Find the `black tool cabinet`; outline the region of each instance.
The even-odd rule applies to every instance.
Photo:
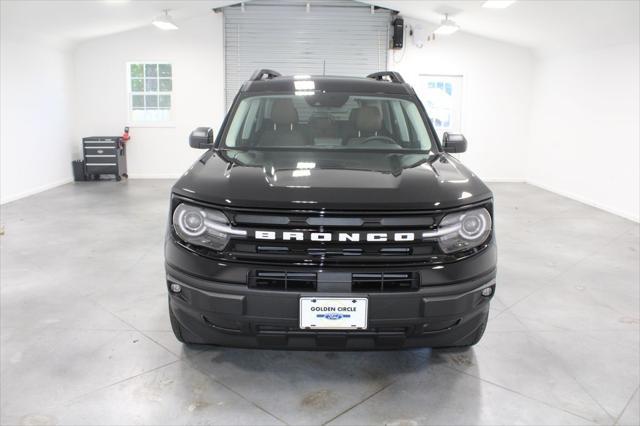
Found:
[[[120,181],[122,177],[128,177],[127,173],[126,152],[126,145],[119,136],[96,136],[83,138],[83,152],[85,164],[86,175],[91,179],[99,179],[101,175],[115,175],[116,180]]]

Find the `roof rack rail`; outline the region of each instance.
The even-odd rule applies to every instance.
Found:
[[[266,75],[266,79],[272,79],[272,78],[281,76],[281,74],[276,71],[268,69],[259,69],[254,72],[250,77],[250,81],[257,81],[262,80]]]
[[[382,71],[367,75],[367,78],[376,79],[374,80],[382,81],[386,79],[394,83],[399,83],[401,84],[405,82],[401,75],[397,72],[391,71]]]

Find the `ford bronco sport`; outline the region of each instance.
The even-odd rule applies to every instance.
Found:
[[[465,152],[467,143],[463,136],[444,134],[441,143],[417,95],[397,72],[379,72],[364,78],[297,76],[287,77],[270,70],[259,70],[242,86],[215,140],[211,128],[198,128],[190,135],[190,146],[207,150],[173,186],[165,250],[170,319],[175,336],[182,342],[246,347],[347,350],[418,347],[462,347],[476,344],[484,333],[496,282],[496,247],[493,229],[493,206],[491,190],[449,153]]]

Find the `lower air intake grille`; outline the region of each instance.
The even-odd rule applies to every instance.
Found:
[[[352,273],[352,292],[394,292],[413,291],[419,289],[418,275],[413,273]]]
[[[317,277],[315,273],[294,272],[276,271],[256,271],[254,275],[250,276],[249,282],[249,286],[255,288],[263,290],[292,291],[315,291],[317,284]]]
[[[351,274],[351,291],[355,293],[376,292],[402,292],[415,291],[419,289],[419,277],[418,273],[390,272],[388,273],[355,273]],[[286,291],[317,291],[317,274],[312,272],[260,271],[256,271],[249,276],[249,287],[261,290]]]

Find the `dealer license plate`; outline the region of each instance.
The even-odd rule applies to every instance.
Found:
[[[311,297],[302,297],[300,300],[300,317],[299,324],[301,329],[367,329],[367,320],[368,298],[333,298]]]

